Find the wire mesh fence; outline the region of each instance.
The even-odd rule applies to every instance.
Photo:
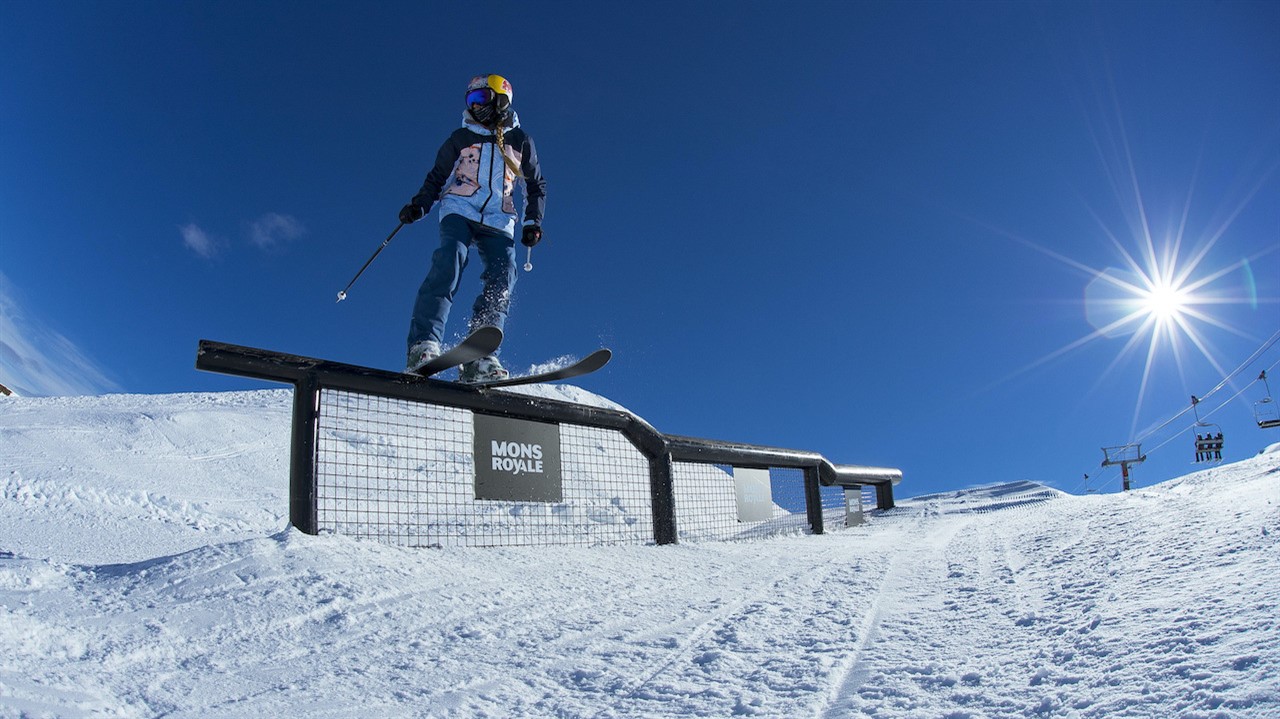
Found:
[[[808,514],[806,477],[803,469],[776,467],[758,470],[750,470],[724,465],[682,461],[673,463],[673,482],[677,532],[680,541],[732,540],[811,531],[811,520]],[[825,487],[820,489],[820,500],[828,526],[844,526],[844,497],[840,487]]]
[[[320,393],[316,443],[316,508],[318,529],[408,546],[483,546],[645,543],[654,541],[648,461],[620,431],[569,424],[557,424],[561,462],[561,501],[552,502],[477,499],[474,413],[468,410],[326,388]]]
[[[648,459],[619,431],[573,424],[558,423],[562,480],[559,502],[478,499],[476,487],[475,414],[471,410],[326,388],[318,401],[316,449],[316,509],[318,530],[415,547],[633,544],[653,543],[652,492]],[[754,470],[694,462],[674,462],[673,483],[676,526],[680,541],[743,539],[812,530],[807,511],[805,471],[793,468]],[[829,526],[843,526],[845,506],[842,488],[823,487],[821,505]],[[744,488],[755,480],[766,508],[752,516],[744,516]]]

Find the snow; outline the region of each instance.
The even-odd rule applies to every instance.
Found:
[[[1072,496],[1031,483],[1015,482],[905,500],[862,525],[821,535],[647,546],[410,549],[334,535],[308,536],[286,527],[290,393],[284,390],[206,394],[7,399],[0,414],[0,443],[5,457],[0,525],[0,717],[48,716],[189,717],[299,716],[538,717],[1161,717],[1280,717],[1280,449],[1126,494]],[[608,402],[575,387],[539,387],[527,392],[573,401]]]

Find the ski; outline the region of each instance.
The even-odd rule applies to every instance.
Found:
[[[479,359],[495,352],[502,342],[503,334],[501,330],[492,326],[482,326],[469,335],[457,345],[412,372],[405,373],[416,376],[427,377],[457,366]]]
[[[570,378],[584,375],[597,371],[603,367],[610,361],[612,352],[608,349],[600,349],[580,360],[564,367],[550,371],[498,380],[485,381],[467,384],[470,386],[482,389],[540,383]]]

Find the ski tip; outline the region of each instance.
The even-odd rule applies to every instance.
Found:
[[[577,365],[588,372],[595,371],[603,367],[610,362],[612,355],[612,351],[606,347],[593,352],[581,360]]]
[[[603,348],[595,351],[578,361],[558,369],[540,373],[511,377],[505,379],[471,384],[475,389],[480,390],[530,384],[535,384],[579,377],[596,371],[604,367],[609,361],[612,355],[611,349]]]

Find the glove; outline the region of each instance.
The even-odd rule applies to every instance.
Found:
[[[528,225],[523,227],[521,242],[524,246],[532,248],[540,242],[542,238],[542,232],[539,226],[535,225]]]
[[[411,224],[416,221],[423,218],[426,214],[426,210],[420,206],[411,203],[405,205],[401,210],[399,214],[399,219],[402,224]]]

